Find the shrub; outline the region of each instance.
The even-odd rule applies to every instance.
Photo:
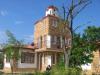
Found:
[[[53,67],[50,73],[50,75],[81,75],[81,70],[77,68],[68,68],[66,69],[62,66],[63,67],[59,66],[61,67],[56,66],[54,67]]]

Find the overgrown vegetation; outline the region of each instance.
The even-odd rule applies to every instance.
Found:
[[[77,14],[80,14],[81,11],[85,9],[83,8],[86,8],[91,2],[91,0],[70,0],[70,2],[68,6],[67,5],[63,5],[63,17],[65,28],[67,27],[67,29],[68,29],[70,33],[71,43],[71,47],[70,48],[66,48],[65,46],[66,46],[64,42],[64,47],[63,46],[64,50],[63,48],[64,52],[64,57],[65,63],[65,67],[68,68],[70,64],[70,56],[72,51],[74,47],[73,48],[74,34],[75,30],[80,27],[81,26],[79,26],[74,29],[73,26],[74,28],[74,23],[73,23],[75,18],[79,15]],[[66,23],[67,23],[67,24],[66,25]],[[62,24],[61,25],[62,27]],[[67,33],[66,32],[66,34],[67,34]]]
[[[6,55],[6,56],[8,59],[10,63],[12,74],[13,75],[13,66],[15,66],[17,64],[13,62],[16,61],[20,58],[19,50],[23,45],[22,41],[17,40],[13,34],[14,33],[12,33],[8,30],[7,29],[6,33],[8,37],[8,40],[4,48],[5,51],[4,51]]]
[[[3,65],[4,57],[3,52],[0,52],[0,69],[3,69]]]
[[[100,42],[100,34],[99,36],[100,32],[100,27],[91,26],[90,28],[90,26],[88,27],[84,30],[83,35],[78,34],[74,34],[73,46],[70,57],[70,65],[69,63],[70,67],[81,67],[81,65],[89,63],[91,63],[93,58],[93,51],[96,51],[99,47],[98,42]]]

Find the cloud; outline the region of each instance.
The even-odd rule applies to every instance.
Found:
[[[0,43],[5,43],[7,39],[6,33],[4,31],[0,31]]]
[[[22,21],[15,21],[15,24],[21,24],[25,22]]]
[[[0,13],[1,16],[5,16],[9,13],[5,10],[1,10]]]

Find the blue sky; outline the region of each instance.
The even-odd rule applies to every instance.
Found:
[[[33,39],[34,25],[35,22],[40,19],[44,16],[45,16],[45,11],[48,6],[53,4],[54,5],[58,7],[59,8],[61,8],[63,4],[66,4],[68,0],[0,0],[0,43],[5,42],[6,37],[5,32],[7,30],[11,30],[9,31],[13,32],[17,39],[23,39],[27,42],[32,42]],[[75,18],[74,23],[74,27],[79,26],[77,25],[81,25],[88,24],[86,25],[77,30],[77,32],[81,32],[85,29],[87,25],[91,25],[100,26],[100,0],[92,0],[92,4],[91,4],[86,8]],[[88,22],[92,22],[91,23],[87,24]]]

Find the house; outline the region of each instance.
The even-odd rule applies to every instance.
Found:
[[[21,53],[21,57],[18,61],[14,60],[13,67],[13,71],[18,72],[18,71],[22,71],[26,72],[27,71],[31,71],[29,72],[36,70],[45,71],[47,66],[50,65],[50,66],[54,65],[58,63],[60,59],[60,55],[63,54],[63,47],[65,42],[66,46],[72,45],[71,44],[71,35],[69,30],[66,26],[64,31],[61,26],[62,29],[59,30],[58,25],[59,25],[59,21],[58,8],[57,8],[54,6],[49,6],[46,10],[45,16],[40,20],[38,20],[35,24],[34,29],[35,27],[34,32],[34,45],[29,45],[24,47],[19,50],[20,55]],[[4,65],[4,69],[5,71],[10,70],[10,66],[9,59],[8,61],[6,56],[5,54]]]

